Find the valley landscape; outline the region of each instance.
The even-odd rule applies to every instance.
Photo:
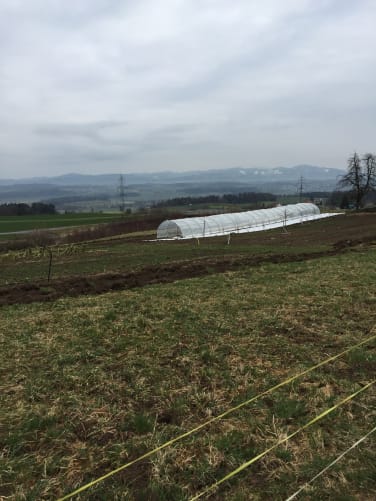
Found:
[[[265,168],[245,168],[213,169],[209,171],[167,172],[128,174],[124,175],[124,198],[126,208],[137,210],[171,198],[215,194],[249,192],[270,192],[280,195],[297,196],[301,182],[305,192],[325,192],[329,193],[335,189],[339,179],[345,171],[339,169],[302,165],[293,167]],[[21,180],[7,179],[0,179],[0,201],[4,203],[19,201],[30,203],[42,201],[48,203],[53,203],[58,211],[79,212],[101,211],[112,212],[119,210],[119,184],[120,174],[92,175],[68,174],[62,176],[38,178],[26,178]]]

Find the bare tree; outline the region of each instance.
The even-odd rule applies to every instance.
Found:
[[[367,152],[361,159],[356,152],[348,159],[348,166],[347,173],[343,176],[339,182],[339,186],[344,187],[351,187],[355,194],[355,199],[356,209],[360,208],[364,196],[376,187],[376,155]]]

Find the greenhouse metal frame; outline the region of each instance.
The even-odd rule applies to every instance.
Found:
[[[287,224],[292,224],[307,219],[313,219],[320,216],[320,210],[315,204],[309,203],[299,203],[274,208],[232,213],[214,215],[202,217],[194,217],[171,220],[167,220],[161,223],[157,230],[157,239],[197,238],[249,231],[252,231],[253,228],[266,229],[276,224],[280,226]]]

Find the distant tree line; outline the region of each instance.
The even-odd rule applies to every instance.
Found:
[[[309,192],[303,192],[302,195],[304,199],[309,198],[307,199],[322,198],[326,198],[330,196],[332,192],[328,191],[311,191]]]
[[[34,215],[51,214],[55,214],[56,210],[54,205],[49,203],[36,202],[31,204],[21,203],[10,203],[0,204],[0,216],[15,216]]]
[[[218,204],[228,204],[251,203],[256,203],[268,201],[276,201],[276,196],[270,193],[244,192],[245,193],[217,195],[209,195],[197,197],[193,197],[191,196],[174,198],[158,202],[153,206],[158,207],[166,207],[190,205],[211,203]]]
[[[342,209],[353,209],[357,208],[357,193],[355,190],[343,191],[335,190],[337,191],[333,191],[328,199],[327,205],[334,207],[338,207]],[[368,206],[376,205],[376,190],[370,190],[362,197],[361,202],[361,206]]]

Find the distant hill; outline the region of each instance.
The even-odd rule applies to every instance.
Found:
[[[125,185],[144,184],[163,184],[212,182],[214,178],[217,182],[225,182],[251,184],[256,185],[260,184],[293,181],[297,182],[302,175],[307,180],[335,180],[344,174],[344,170],[306,165],[300,165],[292,167],[262,168],[245,168],[239,167],[201,171],[176,172],[172,171],[149,173],[134,173],[124,174]],[[17,180],[8,179],[0,180],[0,186],[26,184],[31,184],[65,186],[112,186],[118,184],[119,174],[109,174],[89,175],[73,173],[52,177],[39,177]]]
[[[293,167],[281,167],[269,169],[237,167],[226,169],[203,171],[176,172],[134,173],[123,175],[126,188],[126,202],[129,207],[140,207],[171,198],[202,195],[249,192],[266,192],[278,195],[287,194],[297,194],[301,176],[303,176],[303,191],[331,191],[335,188],[339,176],[344,174],[343,170],[305,165]],[[19,202],[31,203],[40,201],[54,204],[57,209],[78,211],[91,210],[119,210],[119,174],[110,174],[88,175],[73,173],[54,177],[39,177],[17,180],[0,180],[0,203]]]

